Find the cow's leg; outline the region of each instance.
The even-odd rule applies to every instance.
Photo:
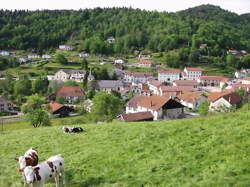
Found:
[[[60,186],[59,175],[56,175],[55,177],[56,187],[59,187]]]

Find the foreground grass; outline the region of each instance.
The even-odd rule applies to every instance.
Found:
[[[13,159],[16,156],[22,155],[29,147],[36,147],[40,154],[41,161],[51,156],[59,153],[64,156],[66,165],[66,176],[67,186],[71,187],[86,186],[162,186],[250,186],[250,161],[249,157],[250,153],[250,113],[244,112],[206,117],[197,119],[189,119],[164,122],[117,123],[100,125],[85,124],[81,126],[88,131],[80,134],[63,134],[59,126],[35,129],[27,129],[6,131],[0,135],[0,156],[1,160],[0,165],[0,186],[22,186],[22,179],[17,171],[18,165]],[[55,186],[51,183],[46,186]]]

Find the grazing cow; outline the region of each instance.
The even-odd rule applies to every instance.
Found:
[[[85,131],[83,128],[79,127],[62,127],[64,133],[79,133]]]
[[[25,179],[26,184],[32,184],[33,187],[43,187],[46,181],[51,178],[54,178],[56,183],[56,187],[59,187],[60,183],[59,178],[60,180],[60,176],[63,177],[64,177],[64,159],[60,156],[62,155],[56,155],[52,157],[51,157],[46,161],[34,167],[30,166],[28,166],[24,169],[24,173]]]
[[[23,172],[24,168],[27,166],[36,166],[38,163],[39,158],[38,157],[38,153],[35,149],[31,148],[25,152],[24,156],[21,156],[14,159],[19,162],[20,167],[19,172]]]

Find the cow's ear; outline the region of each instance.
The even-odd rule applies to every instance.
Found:
[[[17,157],[15,158],[14,159],[14,160],[19,161],[19,158]]]

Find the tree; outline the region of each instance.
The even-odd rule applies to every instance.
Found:
[[[48,113],[47,112],[42,106],[46,102],[45,98],[37,94],[30,96],[27,98],[27,102],[23,105],[22,106],[21,110],[25,113],[27,118],[30,122],[31,125],[35,128],[41,126],[47,126],[51,125]]]
[[[93,101],[93,106],[91,114],[93,120],[97,122],[98,121],[105,121],[109,122],[113,120],[122,110],[122,103],[120,99],[120,98],[106,92],[100,92],[94,96]]]
[[[198,108],[198,113],[202,115],[207,115],[209,110],[209,102],[207,101],[205,101],[201,103]]]
[[[68,63],[68,61],[66,57],[62,54],[57,54],[54,59],[55,62],[58,63],[59,63],[63,65],[67,65]]]
[[[32,92],[32,84],[30,80],[25,76],[22,78],[19,79],[21,80],[16,81],[14,85],[14,93],[17,97],[19,95],[26,96],[30,95]]]
[[[57,97],[56,98],[56,102],[62,104],[66,101],[65,100],[63,97],[59,96]]]
[[[47,78],[43,79],[41,77],[32,82],[32,91],[33,93],[37,93],[42,95],[46,93],[48,89],[49,82]]]

